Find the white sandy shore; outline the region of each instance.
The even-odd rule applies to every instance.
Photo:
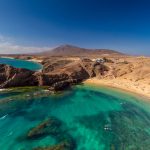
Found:
[[[43,60],[39,59],[34,58],[34,59],[27,60],[27,61],[31,61],[39,63],[43,62],[41,61]]]
[[[4,58],[15,59],[12,57],[7,57],[4,56],[0,57],[0,58]]]
[[[0,89],[0,93],[2,91],[5,91],[5,89]]]
[[[0,89],[0,92],[7,91],[11,91],[11,89],[7,89],[3,88],[5,89]]]
[[[123,79],[103,79],[91,78],[93,79],[89,79],[84,82],[86,84],[99,85],[103,85],[107,86],[121,89],[134,93],[136,93],[148,98],[150,101],[150,85],[142,83],[138,83],[131,81]]]

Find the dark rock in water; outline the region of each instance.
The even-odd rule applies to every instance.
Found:
[[[33,150],[74,150],[76,146],[76,144],[74,140],[70,134],[68,133],[66,127],[65,129],[61,121],[56,118],[52,117],[48,119],[41,123],[37,126],[29,131],[27,135],[27,139],[34,139],[41,138],[45,136],[50,136],[55,139],[55,140],[57,144],[53,146],[41,147],[34,148]]]
[[[50,135],[48,134],[52,135],[56,135],[59,131],[60,125],[61,127],[61,122],[55,118],[53,117],[52,117],[47,120],[41,123],[37,126],[29,131],[27,135],[27,138],[30,139],[34,139],[45,136],[46,135]]]
[[[54,117],[50,117],[50,118],[44,121],[32,129],[27,133],[27,140],[33,140],[38,138],[42,138],[46,136],[50,136],[55,139],[55,140],[57,144],[53,146],[43,147],[38,147],[33,150],[74,150],[76,146],[76,144],[73,138],[67,131],[68,131],[67,129],[61,121]]]
[[[71,135],[64,132],[61,132],[61,133],[56,136],[58,137],[55,137],[57,142],[60,143],[64,141],[65,141],[66,144],[67,142],[68,148],[70,150],[74,150],[76,146],[76,142],[75,141]]]
[[[65,141],[66,142],[63,142],[54,146],[42,147],[35,148],[32,150],[74,150],[70,147],[70,143],[69,143]]]
[[[61,91],[69,87],[70,85],[71,84],[67,81],[59,81],[61,82],[57,82],[52,85],[49,89],[51,91]]]
[[[76,144],[73,138],[68,134],[66,134],[62,132],[62,133],[57,135],[56,140],[59,144],[57,144],[53,146],[42,147],[38,147],[32,150],[74,150],[76,148]]]
[[[53,85],[49,87],[49,91],[51,91],[55,92],[64,90],[70,87],[70,86],[78,83],[82,81],[75,79],[68,79],[68,80],[57,82],[53,84]]]

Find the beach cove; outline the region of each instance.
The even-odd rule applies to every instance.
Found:
[[[128,80],[122,79],[105,79],[91,78],[93,79],[89,79],[83,82],[86,84],[94,86],[106,86],[120,89],[124,90],[128,92],[134,93],[136,96],[136,94],[142,96],[143,96],[150,100],[150,86],[148,84],[136,83]]]
[[[0,64],[5,64],[18,68],[23,68],[35,71],[41,70],[42,69],[42,65],[39,63],[33,60],[34,61],[30,61],[19,59],[15,59],[12,57],[0,57]]]

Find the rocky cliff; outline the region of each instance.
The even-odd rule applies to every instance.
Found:
[[[43,63],[43,71],[41,72],[37,72],[25,69],[17,68],[2,64],[0,66],[0,88],[18,87],[27,86],[49,86],[49,90],[53,91],[57,91],[62,90],[74,84],[80,83],[84,80],[94,76],[106,74],[104,73],[108,71],[108,68],[102,64],[93,62],[91,60],[83,59],[84,60],[69,62],[59,61],[59,62],[49,65],[48,66],[48,61],[44,62]]]
[[[23,86],[36,86],[38,85],[38,81],[37,81],[35,76],[34,73],[36,72],[32,71],[26,69],[16,68],[6,65],[1,64],[0,67],[0,88],[16,87]]]

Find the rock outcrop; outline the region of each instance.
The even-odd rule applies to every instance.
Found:
[[[44,63],[42,64],[46,64],[46,69],[44,65],[43,70],[42,72],[37,72],[26,69],[19,68],[15,68],[10,66],[1,64],[0,67],[0,88],[20,87],[27,86],[49,86],[49,90],[52,91],[58,91],[63,90],[71,86],[72,85],[82,82],[82,81],[91,77],[95,77],[96,76],[106,74],[104,73],[108,71],[108,67],[102,64],[93,62],[93,61],[85,59],[78,61],[63,61],[59,60],[53,67],[53,69],[50,69],[48,65],[49,59],[48,62],[42,62]],[[59,63],[63,63],[59,65],[58,66]]]
[[[1,64],[0,67],[0,88],[18,87],[21,86],[37,86],[38,84],[38,80],[37,80],[35,75],[33,74],[36,72],[25,69],[20,68],[16,68],[6,65]]]

